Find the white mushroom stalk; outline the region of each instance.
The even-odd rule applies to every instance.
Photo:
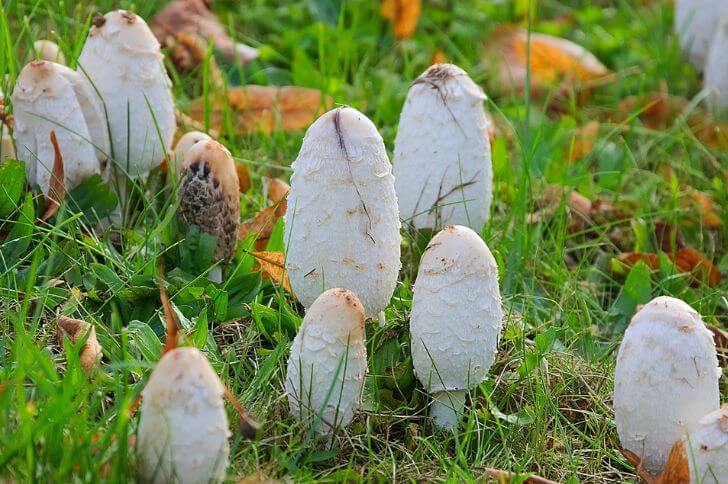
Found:
[[[698,71],[703,71],[706,66],[712,42],[718,28],[718,22],[723,15],[728,14],[728,4],[723,0],[676,0],[675,7],[675,29],[677,33],[681,48]]]
[[[300,329],[293,342],[287,368],[286,390],[291,412],[306,427],[313,427],[319,434],[326,435],[349,424],[360,406],[363,386],[367,370],[367,362],[364,326],[364,307],[353,292],[339,288],[333,288],[320,295],[307,311]]]
[[[645,469],[653,473],[659,473],[664,466],[671,448],[703,416],[719,408],[719,390],[718,383],[720,372],[712,334],[705,326],[698,313],[682,300],[664,296],[654,299],[636,313],[626,331],[618,353],[615,375],[614,404],[616,426],[622,446],[639,457]]]
[[[422,257],[414,287],[410,324],[412,356],[416,376],[432,396],[430,415],[438,427],[453,430],[463,409],[468,390],[484,381],[495,359],[503,320],[496,262],[488,247],[474,230],[461,226],[449,226],[433,237]]]
[[[489,123],[483,106],[486,96],[462,69],[450,64],[435,64],[414,81],[409,91],[400,117],[393,158],[396,191],[402,220],[418,229],[426,228],[439,229],[447,225],[458,224],[480,230],[489,217],[492,195],[493,178],[490,143],[488,137]]]
[[[726,56],[728,52],[728,3],[726,3],[722,17],[719,18],[706,63],[703,81],[703,86],[708,94],[708,104],[714,109],[719,112],[728,110],[728,62],[726,62]]]
[[[165,354],[158,363],[142,393],[141,415],[138,432],[138,452],[141,475],[145,482],[165,483],[174,482],[187,483],[220,482],[224,479],[229,453],[228,439],[230,432],[223,399],[224,387],[207,360],[198,349],[186,347],[175,349]]]
[[[388,304],[395,287],[400,266],[400,226],[393,178],[382,138],[373,124],[364,114],[350,107],[340,107],[324,114],[308,129],[298,156],[292,165],[293,172],[285,217],[285,236],[288,273],[293,290],[303,305],[308,308],[323,291],[332,287],[345,287],[355,292],[363,304],[367,317],[376,317]]]
[[[72,188],[91,175],[99,173],[109,148],[101,107],[93,93],[91,87],[82,76],[66,67],[49,61],[33,61],[24,67],[17,79],[12,96],[15,121],[14,135],[18,157],[25,163],[28,180],[32,184],[39,185],[45,195],[49,191],[54,160],[54,151],[50,141],[50,132],[55,130],[64,163],[64,177],[66,188]]]
[[[171,145],[176,126],[175,111],[171,90],[171,83],[164,66],[159,44],[149,28],[142,18],[131,12],[117,10],[95,18],[78,61],[78,70],[88,77],[99,93],[105,105],[113,157],[105,175],[120,191],[124,190],[126,177],[145,179],[149,172],[161,163]]]

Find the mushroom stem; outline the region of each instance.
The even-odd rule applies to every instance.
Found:
[[[378,319],[379,326],[382,327],[386,325],[386,316],[384,310],[383,310],[379,312]]]
[[[447,430],[453,430],[457,425],[458,416],[462,414],[464,408],[466,397],[466,390],[458,390],[454,391],[448,391],[436,392],[432,394],[433,399],[430,408],[429,414],[437,427]]]

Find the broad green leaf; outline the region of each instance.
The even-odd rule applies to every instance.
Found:
[[[25,171],[23,162],[11,159],[8,159],[0,164],[0,219],[4,219],[14,212],[18,207],[25,183]]]

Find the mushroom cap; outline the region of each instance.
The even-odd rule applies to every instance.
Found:
[[[414,287],[410,324],[412,356],[415,373],[420,381],[430,393],[445,391],[467,390],[483,381],[495,359],[503,320],[496,262],[488,247],[478,234],[464,226],[450,226],[437,233],[430,242],[422,257]]]
[[[492,197],[492,168],[490,144],[488,136],[489,122],[482,103],[486,98],[483,92],[461,68],[450,64],[435,64],[426,70],[411,86],[401,114],[394,149],[394,172],[400,215],[405,223],[410,223],[416,228],[438,229],[450,224],[460,224],[479,230],[488,219]]]
[[[114,157],[105,174],[107,178],[126,173],[132,178],[143,177],[152,169],[160,164],[170,147],[176,127],[175,107],[171,91],[171,82],[167,74],[158,42],[143,19],[132,13],[120,10],[107,13],[103,18],[98,18],[90,31],[78,60],[78,71],[86,75],[98,91],[105,105]]]
[[[727,3],[722,16],[718,19],[715,32],[712,38],[710,49],[707,57],[703,79],[703,87],[708,93],[708,101],[711,106],[719,111],[724,111],[728,109],[728,63],[725,62],[725,55],[728,50],[728,5]]]
[[[180,138],[174,148],[174,162],[176,170],[181,170],[186,154],[192,146],[201,141],[213,139],[205,133],[198,131],[189,131]]]
[[[626,331],[618,353],[615,374],[614,405],[616,426],[622,446],[640,457],[645,468],[654,473],[659,472],[665,464],[671,448],[701,416],[719,408],[718,381],[720,372],[712,334],[705,326],[697,312],[684,302],[671,297],[661,296],[652,300],[636,313]]]
[[[219,180],[225,193],[231,196],[231,198],[238,198],[238,177],[234,161],[230,152],[224,145],[210,138],[201,142],[195,144],[186,152],[182,167],[183,172],[193,163],[200,162],[210,169],[213,178]]]
[[[228,438],[230,434],[223,398],[224,388],[220,380],[202,353],[194,348],[184,347],[174,349],[163,356],[153,371],[144,390],[138,434],[138,449],[142,474],[146,480],[160,483],[173,481],[190,483],[220,481],[224,478],[229,452]]]
[[[324,114],[308,129],[298,156],[292,165],[293,172],[285,217],[285,236],[288,273],[293,291],[307,309],[324,290],[333,287],[346,287],[357,294],[365,308],[367,317],[375,316],[388,305],[395,287],[400,266],[400,227],[393,177],[382,139],[372,122],[362,113],[350,107],[340,107]]]
[[[690,61],[698,71],[702,71],[706,68],[706,64],[711,47],[711,43],[718,27],[718,22],[722,15],[728,14],[728,4],[723,0],[677,0],[675,6],[675,28],[681,48],[687,55]]]
[[[65,64],[66,60],[63,53],[55,42],[48,40],[38,40],[33,43],[33,50],[40,60],[45,60],[55,62],[61,64]]]
[[[13,102],[15,122],[14,134],[18,157],[24,161],[28,178],[31,183],[39,185],[44,193],[48,194],[55,155],[50,139],[50,132],[55,130],[64,164],[64,180],[67,188],[72,188],[89,176],[100,172],[99,158],[104,156],[93,147],[97,146],[102,150],[108,147],[105,143],[106,138],[94,139],[94,134],[104,131],[97,125],[91,132],[85,115],[99,109],[86,96],[88,86],[78,74],[62,65],[47,61],[32,61],[21,70],[11,97]]]
[[[703,417],[690,429],[689,439],[683,439],[683,445],[687,448],[686,454],[690,469],[691,482],[718,484],[728,476],[728,405],[724,405],[721,409],[714,411]]]
[[[361,403],[361,397],[367,366],[364,326],[364,308],[355,294],[347,289],[333,288],[320,295],[307,311],[300,329],[294,340],[287,368],[286,389],[291,411],[305,426],[314,425],[320,434],[329,434],[336,428],[345,426],[352,420]],[[320,415],[322,422],[318,421],[315,415]]]

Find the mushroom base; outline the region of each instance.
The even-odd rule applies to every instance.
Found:
[[[430,406],[429,415],[433,420],[434,424],[439,428],[447,430],[452,430],[457,427],[458,418],[463,412],[467,393],[465,389],[464,390],[450,391],[437,392],[432,394],[433,399]]]

